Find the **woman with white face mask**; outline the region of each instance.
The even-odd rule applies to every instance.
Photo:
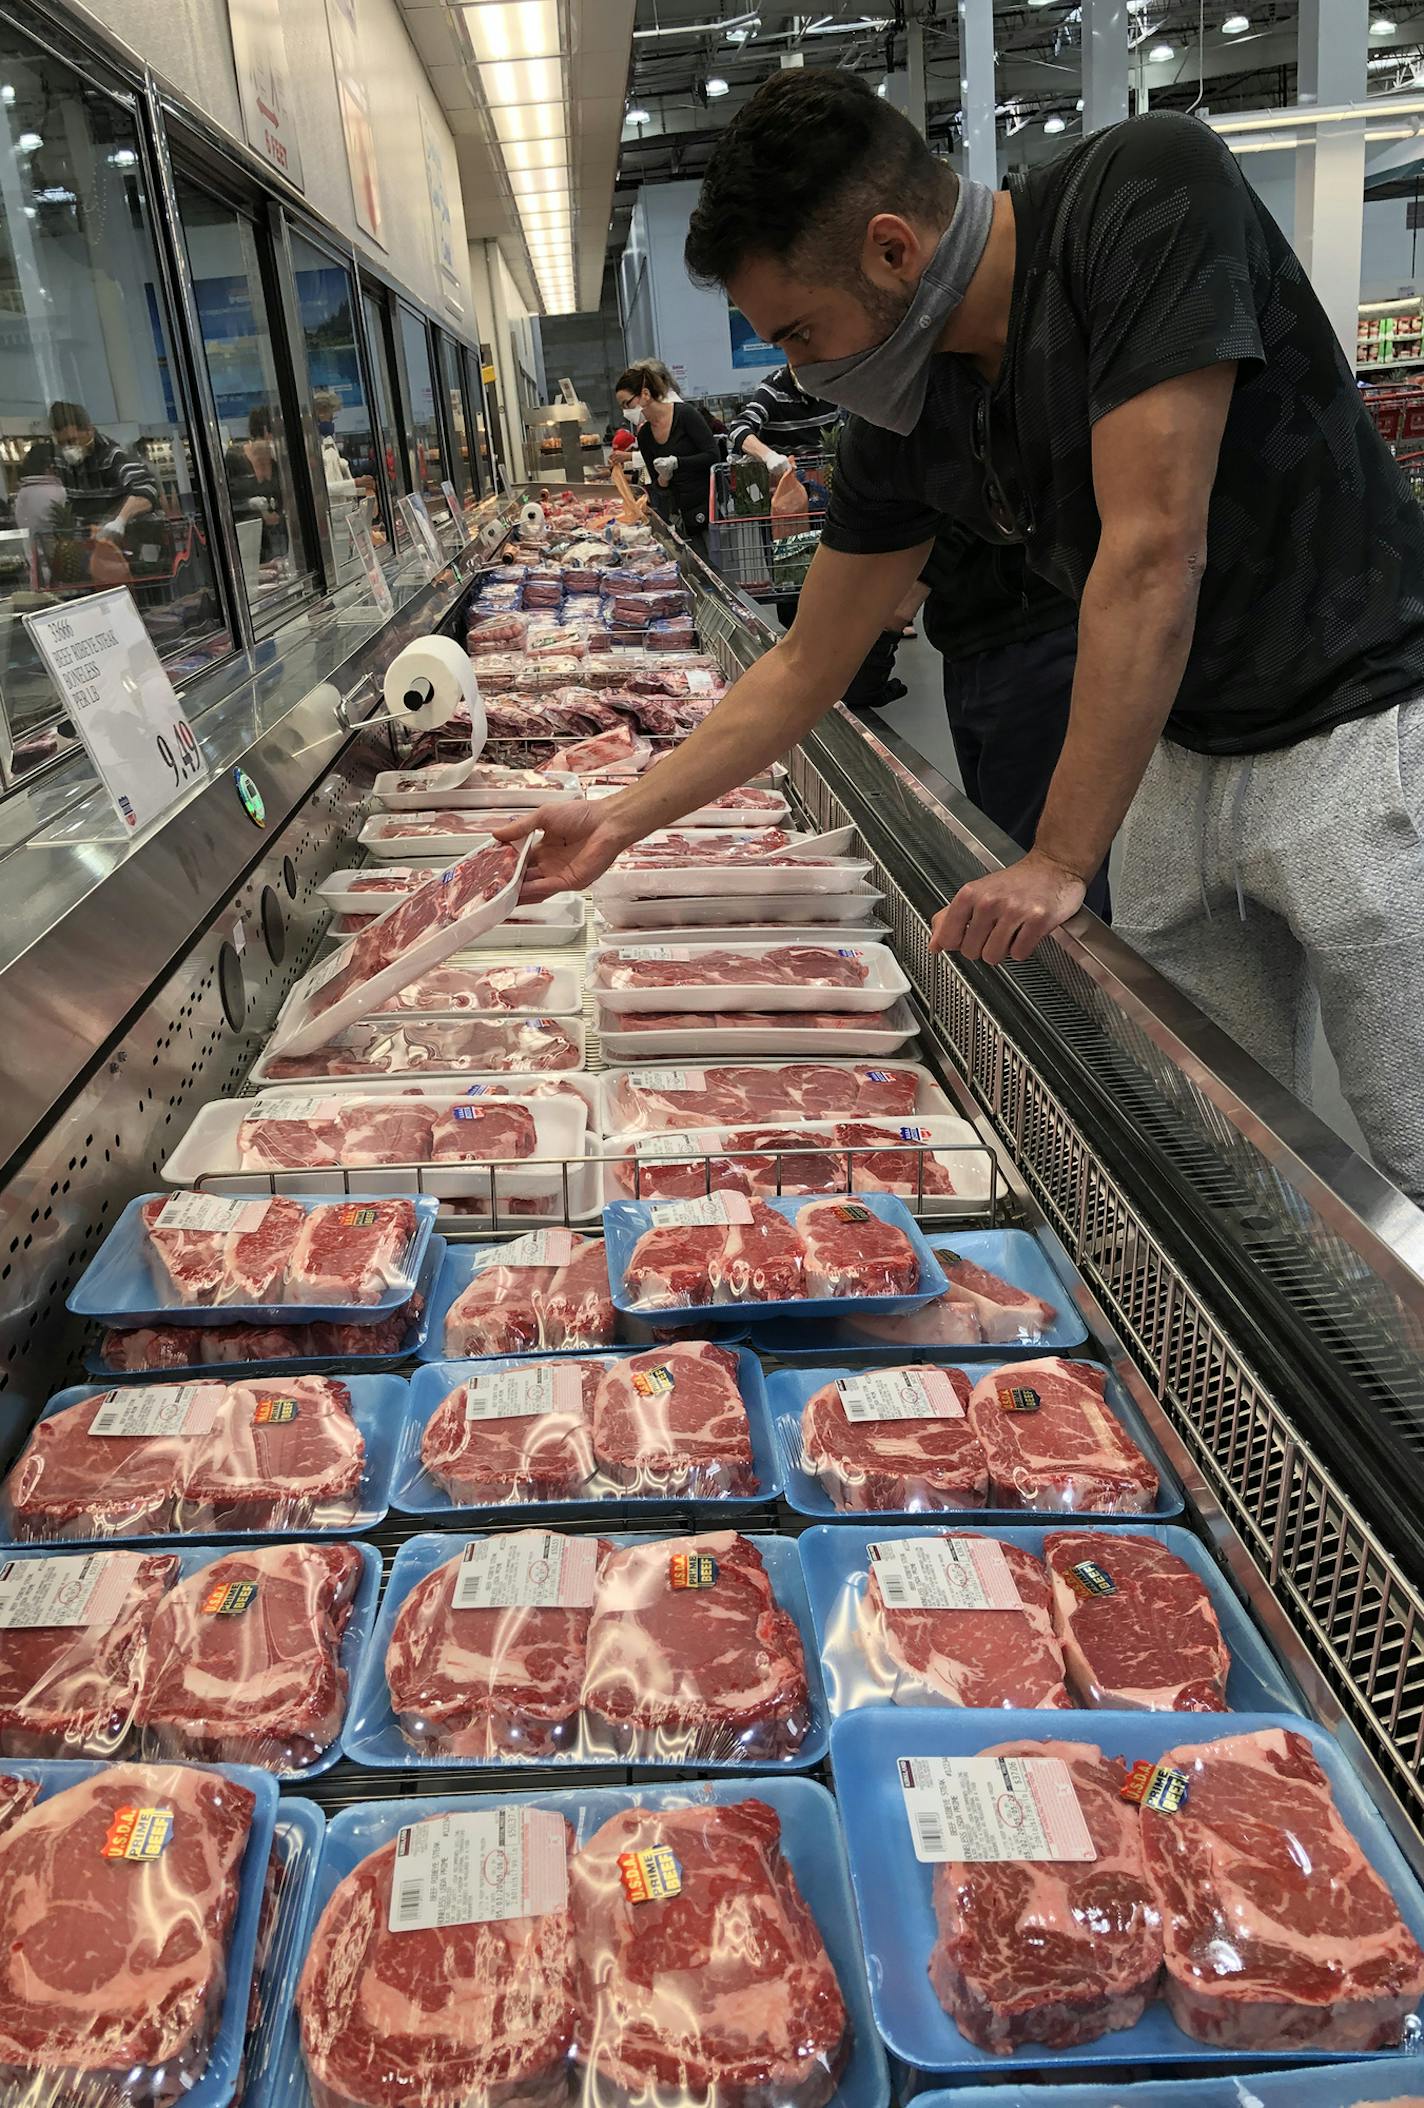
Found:
[[[649,363],[628,367],[615,384],[615,394],[629,424],[650,478],[650,491],[655,508],[704,559],[707,553],[707,512],[710,472],[717,453],[715,437],[702,414],[675,394]]]

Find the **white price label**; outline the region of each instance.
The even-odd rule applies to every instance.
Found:
[[[211,1431],[226,1392],[223,1384],[190,1384],[186,1385],[134,1386],[108,1393],[89,1423],[88,1434],[97,1437],[171,1437],[204,1435]]]
[[[492,1266],[563,1268],[571,1262],[574,1246],[573,1232],[561,1229],[549,1229],[528,1233],[505,1244],[486,1248],[476,1255],[473,1270],[479,1273]]]
[[[310,970],[297,987],[296,1000],[298,1004],[309,999],[349,964],[355,940],[351,939],[340,945],[328,960]]]
[[[124,1553],[95,1553],[9,1560],[0,1565],[0,1630],[64,1627],[109,1626],[122,1608],[139,1564],[139,1555]]]
[[[353,546],[377,609],[388,620],[394,614],[394,603],[390,588],[373,542],[370,526],[364,515],[356,514],[349,521]]]
[[[543,1915],[564,1908],[568,1898],[567,1831],[562,1816],[547,1810],[502,1806],[486,1812],[443,1815],[400,1829],[393,1861],[388,1930],[398,1932]]]
[[[249,1199],[229,1198],[205,1193],[184,1191],[170,1196],[156,1218],[155,1229],[169,1232],[188,1231],[248,1234],[260,1228],[271,1206],[271,1197]]]
[[[964,1418],[964,1408],[947,1373],[942,1370],[908,1367],[869,1372],[837,1381],[836,1387],[847,1419],[855,1423],[879,1421]]]
[[[742,1226],[752,1222],[751,1204],[746,1196],[728,1192],[713,1194],[699,1198],[658,1205],[652,1208],[653,1223],[656,1228],[727,1225]]]
[[[473,1541],[465,1547],[453,1592],[452,1607],[457,1610],[524,1606],[586,1608],[594,1602],[598,1543],[594,1537],[568,1538],[551,1532],[527,1531]]]
[[[1022,1610],[1022,1601],[1002,1544],[996,1540],[952,1536],[889,1540],[867,1546],[880,1597],[889,1609],[982,1610]]]
[[[683,670],[689,695],[704,696],[712,693],[716,686],[716,676],[707,669],[688,668]]]
[[[246,933],[244,919],[240,916],[236,919],[232,932],[232,942],[234,950],[240,958],[245,952],[246,946]]]
[[[166,814],[189,790],[209,777],[208,764],[156,654],[130,592],[122,587],[23,617],[73,723],[126,827],[136,834]]]
[[[399,498],[398,507],[406,521],[414,547],[422,554],[431,575],[442,566],[444,560],[436,531],[430,519],[423,496],[417,493],[408,493]]]
[[[361,1101],[329,1095],[310,1094],[281,1099],[258,1099],[256,1110],[246,1116],[251,1123],[260,1124],[327,1119],[335,1120],[342,1108]]]
[[[478,1376],[466,1385],[466,1422],[496,1419],[537,1417],[554,1412],[577,1413],[581,1402],[582,1384],[579,1370],[567,1364],[539,1364]]]
[[[685,945],[648,945],[619,947],[617,951],[604,955],[604,963],[613,967],[625,962],[676,961],[689,961],[693,956],[692,947]]]
[[[670,1068],[650,1068],[634,1072],[627,1077],[625,1087],[633,1093],[654,1093],[666,1091],[700,1091],[706,1088],[706,1071],[702,1069]]]
[[[1098,1857],[1066,1763],[1054,1757],[981,1757],[977,1758],[900,1758],[898,1770],[916,1856],[921,1862],[1092,1861]]]
[[[686,1158],[694,1160],[709,1153],[718,1146],[719,1137],[715,1130],[704,1131],[666,1132],[639,1137],[634,1145],[637,1158]]]

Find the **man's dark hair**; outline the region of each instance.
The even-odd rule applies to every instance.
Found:
[[[80,403],[59,398],[50,404],[48,414],[49,428],[53,433],[71,427],[81,430],[93,430],[93,420],[85,407]]]
[[[769,256],[807,275],[838,282],[858,276],[864,224],[879,211],[892,211],[909,219],[947,224],[954,208],[958,180],[906,117],[877,95],[863,77],[844,70],[790,69],[768,80],[730,124],[713,152],[684,246],[687,272],[700,285],[724,285],[751,255]]]

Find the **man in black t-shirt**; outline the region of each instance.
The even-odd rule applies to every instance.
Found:
[[[1070,725],[1031,852],[965,887],[935,920],[934,943],[992,963],[1023,957],[1071,916],[1129,807],[1117,893],[1117,927],[1286,1083],[1304,1089],[1315,991],[1345,1089],[1382,1169],[1424,1200],[1424,1096],[1412,1086],[1424,1025],[1424,517],[1368,418],[1337,340],[1300,264],[1222,141],[1197,119],[1158,112],[1097,133],[997,192],[956,175],[854,74],[800,71],[769,81],[722,135],[688,234],[691,275],[724,284],[761,336],[783,348],[801,383],[851,410],[823,535],[793,632],[736,684],[703,728],[647,780],[546,835],[532,867],[536,886],[584,884],[612,853],[747,776],[813,724],[921,568],[944,521],[1023,544],[1030,567],[1078,602],[1079,644]]]

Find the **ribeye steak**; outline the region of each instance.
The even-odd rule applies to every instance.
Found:
[[[1180,1558],[1156,1539],[1126,1531],[1114,1535],[1086,1529],[1051,1532],[1044,1542],[1044,1557],[1052,1577],[1054,1619],[1075,1701],[1084,1707],[1179,1712],[1226,1712],[1226,1684],[1231,1661],[1204,1581]],[[1094,1593],[1106,1580],[1108,1592]]]
[[[1158,1474],[1117,1420],[1106,1402],[1106,1372],[1090,1364],[1050,1357],[1009,1364],[986,1373],[971,1395],[970,1418],[988,1454],[994,1505],[1082,1512],[1145,1512],[1152,1507],[1158,1495]]]
[[[608,1363],[593,1404],[594,1449],[600,1468],[621,1486],[635,1493],[674,1493],[699,1500],[755,1492],[757,1483],[753,1465],[750,1426],[738,1383],[737,1353],[707,1342],[676,1342],[666,1347]]]
[[[58,1555],[77,1599],[87,1590],[95,1566],[104,1569],[88,1602],[93,1622],[0,1628],[0,1754],[9,1757],[113,1757],[129,1731],[142,1671],[146,1631],[162,1596],[177,1581],[179,1566],[176,1554],[115,1552]],[[11,1570],[0,1562],[0,1584]]]
[[[802,1411],[801,1440],[804,1469],[817,1478],[838,1509],[849,1511],[912,1512],[988,1506],[988,1469],[984,1449],[966,1417],[857,1421],[848,1418],[836,1383],[814,1391]],[[961,1407],[968,1404],[970,1385],[961,1371],[947,1367],[942,1372]]]

